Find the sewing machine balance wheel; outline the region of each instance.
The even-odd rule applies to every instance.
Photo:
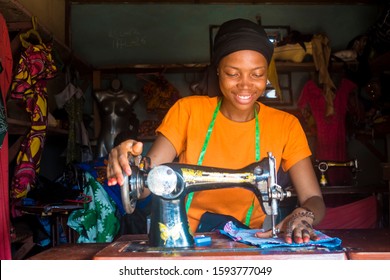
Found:
[[[124,173],[124,184],[120,187],[121,191],[121,198],[124,210],[128,214],[132,214],[135,209],[137,201],[140,197],[143,191],[145,183],[145,176],[144,172],[139,169],[139,168],[135,166],[131,166],[132,172],[130,176]]]

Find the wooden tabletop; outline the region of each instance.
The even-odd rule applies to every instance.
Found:
[[[108,243],[86,243],[82,244],[62,244],[51,248],[37,254],[29,258],[31,260],[92,260],[95,254],[110,244]]]
[[[390,229],[357,229],[355,230],[323,230],[324,233],[332,237],[339,237],[342,241],[342,245],[343,249],[340,251],[328,252],[310,249],[300,249],[288,251],[268,250],[262,250],[258,248],[233,241],[221,235],[217,236],[213,233],[213,245],[210,247],[201,247],[189,250],[149,250],[146,252],[135,248],[140,248],[132,245],[139,245],[146,241],[146,235],[126,235],[122,236],[112,243],[65,244],[49,249],[30,258],[36,260],[80,260],[103,259],[130,259],[134,258],[141,259],[153,258],[166,259],[245,259],[340,259],[390,259]]]
[[[322,260],[345,260],[346,256],[344,250],[337,250],[329,251],[325,249],[320,249],[312,247],[306,247],[261,249],[255,246],[252,246],[237,242],[219,233],[209,233],[208,235],[212,237],[212,245],[210,246],[178,249],[150,247],[146,245],[147,239],[143,235],[135,236],[124,236],[97,253],[93,259],[104,260],[147,259],[156,259],[167,260],[171,259],[196,260],[208,259],[209,260],[252,260],[256,259],[263,260],[311,259]]]
[[[339,237],[343,241],[342,245],[347,255],[348,259],[360,259],[367,260],[365,259],[376,260],[383,259],[390,260],[390,229],[355,229],[353,230],[326,230],[325,232],[330,236],[335,236]]]

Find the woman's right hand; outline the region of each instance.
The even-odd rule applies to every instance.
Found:
[[[124,184],[123,172],[129,176],[131,175],[131,170],[129,162],[129,156],[138,156],[142,154],[143,148],[143,143],[131,139],[123,142],[111,150],[108,157],[107,170],[107,174],[108,186],[112,186],[118,184],[121,186]]]

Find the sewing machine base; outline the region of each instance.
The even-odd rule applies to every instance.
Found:
[[[110,244],[96,254],[93,259],[174,259],[241,259],[303,259],[346,260],[345,252],[341,249],[331,250],[323,248],[309,247],[283,248],[261,249],[257,247],[248,245],[234,241],[218,233],[206,233],[207,236],[211,236],[212,240],[211,246],[198,246],[187,248],[174,248],[150,246],[146,235],[139,235],[125,236]]]

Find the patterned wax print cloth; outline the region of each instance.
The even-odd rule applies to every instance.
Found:
[[[119,230],[120,224],[119,220],[116,215],[116,208],[115,204],[99,182],[95,180],[93,176],[88,173],[85,174],[86,184],[84,188],[84,194],[91,198],[91,202],[84,204],[84,209],[76,210],[72,212],[69,216],[67,225],[78,233],[79,237],[76,243],[97,243],[112,242]]]
[[[280,248],[302,247],[317,247],[331,249],[340,249],[341,241],[338,237],[330,237],[326,235],[319,231],[315,231],[320,240],[315,241],[311,241],[307,243],[294,243],[290,244],[285,242],[283,238],[259,238],[255,237],[255,233],[261,231],[258,229],[242,229],[235,226],[233,222],[229,221],[220,232],[225,235],[238,242],[260,247],[261,249]]]
[[[30,189],[35,185],[36,175],[40,170],[40,162],[45,141],[48,121],[48,108],[47,101],[48,97],[46,84],[48,80],[54,78],[57,72],[57,68],[51,55],[52,49],[51,43],[46,45],[42,43],[37,45],[30,44],[22,53],[20,58],[15,76],[14,76],[11,88],[11,97],[15,99],[23,101],[25,105],[25,109],[30,115],[31,125],[31,129],[25,138],[21,146],[17,159],[17,163],[12,181],[11,192],[13,198],[21,198],[25,197]]]

